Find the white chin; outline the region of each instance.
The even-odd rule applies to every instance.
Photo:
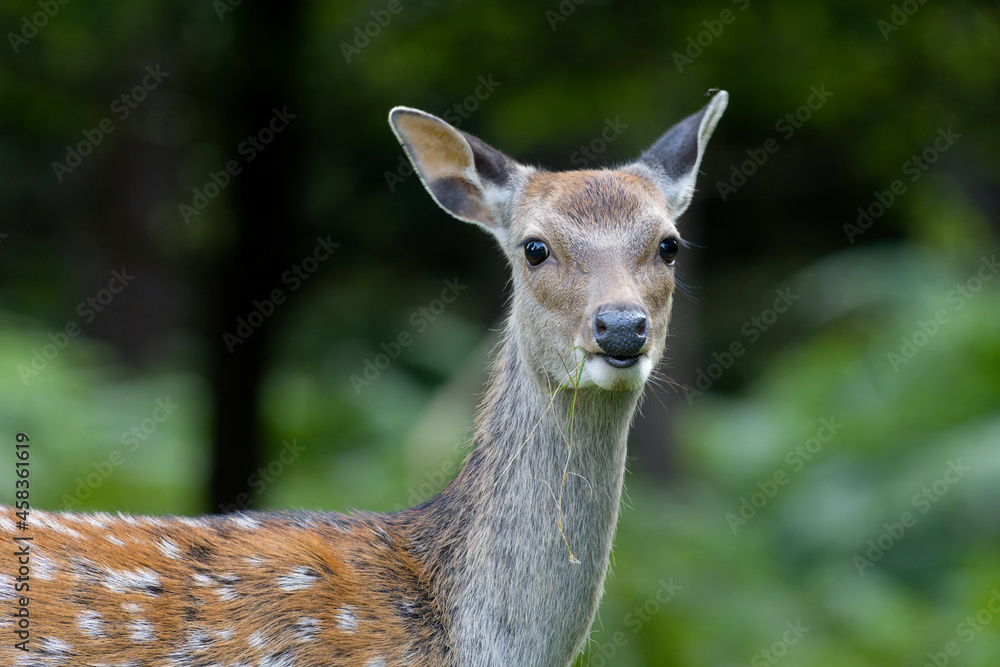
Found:
[[[641,388],[651,373],[653,365],[652,361],[647,354],[640,355],[637,361],[629,367],[618,367],[607,361],[603,356],[584,353],[578,349],[578,363],[584,361],[582,374],[580,380],[581,387],[595,386],[608,391],[627,391]]]

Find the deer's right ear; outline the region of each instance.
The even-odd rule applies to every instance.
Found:
[[[657,142],[640,157],[640,162],[652,169],[656,183],[667,199],[668,207],[676,219],[687,209],[693,194],[697,173],[707,144],[728,103],[728,93],[723,90],[717,92],[709,103],[701,110],[678,123],[664,134]]]
[[[389,122],[425,187],[439,205],[456,218],[483,226],[496,235],[501,235],[518,175],[525,167],[473,136],[458,130],[436,116],[409,107],[396,107],[389,113]]]

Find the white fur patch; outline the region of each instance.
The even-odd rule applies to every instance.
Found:
[[[71,647],[67,642],[51,637],[42,637],[39,643],[41,646],[38,652],[43,653],[54,654],[68,657],[71,653]]]
[[[151,642],[155,640],[154,626],[145,620],[137,619],[128,623],[127,628],[130,633],[130,637],[132,641],[146,643]]]
[[[104,585],[114,592],[122,594],[128,592],[150,592],[146,589],[161,586],[161,581],[156,573],[146,568],[139,568],[134,571],[106,569]]]
[[[197,573],[192,576],[195,585],[202,587],[210,587],[215,585],[215,582],[210,576],[198,573]]]
[[[66,535],[75,539],[80,539],[83,537],[81,533],[74,529],[64,525],[54,515],[36,512],[32,514],[29,519],[29,524],[32,523],[48,528],[55,532]]]
[[[204,528],[208,527],[208,523],[203,519],[196,517],[179,516],[173,518],[176,522],[186,526],[197,528]]]
[[[79,515],[80,519],[84,522],[89,524],[97,528],[106,528],[112,519],[112,517],[105,513],[97,513],[91,514]]]
[[[77,626],[81,633],[92,638],[102,638],[105,634],[105,626],[102,615],[98,612],[90,610],[81,613],[77,618]]]
[[[314,641],[318,634],[321,625],[319,619],[308,617],[304,617],[294,625],[296,631],[302,641]]]
[[[357,620],[354,614],[354,607],[347,607],[337,611],[336,616],[338,628],[344,632],[353,634],[357,628],[358,624]]]
[[[57,567],[56,563],[51,559],[37,552],[31,556],[31,575],[41,580],[49,581],[53,579],[55,575]]]
[[[242,515],[234,515],[230,520],[234,523],[244,528],[250,529],[252,530],[261,528],[262,524],[256,520],[248,516]]]
[[[276,578],[277,585],[283,590],[288,592],[304,590],[313,586],[318,580],[318,575],[310,568],[302,566],[291,569],[289,574]]]
[[[181,550],[174,542],[166,538],[162,538],[158,543],[158,547],[161,553],[165,556],[172,559],[179,559],[181,556]]]
[[[235,600],[239,597],[235,589],[229,586],[221,586],[214,592],[219,596],[220,600],[226,601],[230,601]]]

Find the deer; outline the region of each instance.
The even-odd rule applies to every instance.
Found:
[[[0,664],[13,667],[218,667],[566,666],[582,653],[604,589],[626,470],[626,438],[645,386],[663,356],[677,278],[676,259],[684,244],[675,224],[690,203],[705,148],[729,100],[721,90],[700,110],[673,126],[634,161],[619,166],[558,172],[521,164],[477,138],[428,113],[408,107],[392,108],[388,121],[425,188],[445,213],[490,232],[506,258],[512,275],[512,295],[465,461],[456,477],[431,500],[398,512],[247,511],[198,517],[1,510],[0,519],[6,554],[0,569]]]

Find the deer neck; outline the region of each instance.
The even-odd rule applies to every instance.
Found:
[[[641,391],[616,393],[592,389],[575,391],[573,386],[551,389],[528,369],[509,334],[501,346],[476,427],[475,446],[460,474],[439,496],[416,510],[414,542],[425,558],[435,592],[449,618],[451,642],[457,664],[557,665],[570,663],[587,634],[602,593],[618,513],[625,466],[627,431]]]

